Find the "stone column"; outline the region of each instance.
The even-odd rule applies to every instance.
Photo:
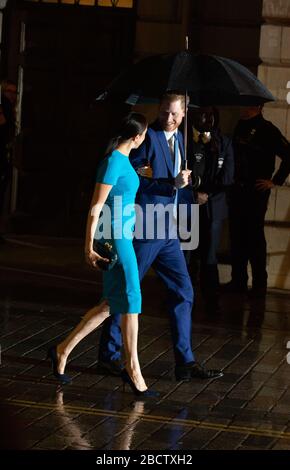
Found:
[[[263,0],[263,15],[264,23],[261,28],[260,51],[260,57],[263,62],[258,69],[258,77],[274,95],[277,101],[266,105],[264,109],[264,116],[276,125],[286,137],[290,140],[290,5],[290,0]],[[290,179],[289,176],[284,186],[273,189],[267,214],[266,235],[268,243],[268,264],[269,286],[290,289],[290,239],[289,235],[290,223]],[[278,166],[281,160],[277,158],[276,166]]]

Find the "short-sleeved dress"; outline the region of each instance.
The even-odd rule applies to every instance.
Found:
[[[136,257],[132,242],[135,219],[135,198],[139,185],[139,179],[135,171],[132,166],[128,157],[115,149],[112,154],[105,158],[98,169],[96,181],[98,183],[108,184],[113,186],[104,205],[95,236],[96,238],[105,242],[107,241],[111,243],[118,256],[118,261],[111,270],[103,272],[103,297],[107,300],[110,307],[110,314],[141,313],[141,295],[138,268]]]

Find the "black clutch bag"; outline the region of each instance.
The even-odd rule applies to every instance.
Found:
[[[102,269],[102,270],[107,271],[113,268],[113,267],[116,263],[118,259],[118,258],[117,254],[113,251],[113,246],[108,242],[103,243],[95,239],[93,243],[93,250],[102,257],[108,259],[109,261],[110,262],[106,262],[101,260],[97,261],[98,266]]]

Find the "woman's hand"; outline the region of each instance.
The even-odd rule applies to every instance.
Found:
[[[93,250],[88,250],[90,251],[85,251],[85,257],[87,264],[88,264],[92,267],[100,271],[101,269],[98,265],[98,261],[101,261],[109,263],[109,260],[106,258],[101,257],[98,253]]]

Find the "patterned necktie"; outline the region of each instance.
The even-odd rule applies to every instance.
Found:
[[[174,148],[175,140],[175,136],[174,134],[168,139],[168,143],[170,151],[172,162],[174,167]]]
[[[176,134],[173,134],[169,140],[168,138],[168,142],[170,150],[173,166],[173,176],[176,177],[179,172],[180,167],[179,154],[179,148],[177,136]]]
[[[180,170],[179,151],[179,147],[178,142],[177,135],[174,133],[168,141],[169,147],[170,149],[173,166],[173,175],[175,178],[178,174]],[[177,218],[177,213],[178,195],[178,191],[177,189],[175,195],[174,200],[173,215],[176,220]]]

